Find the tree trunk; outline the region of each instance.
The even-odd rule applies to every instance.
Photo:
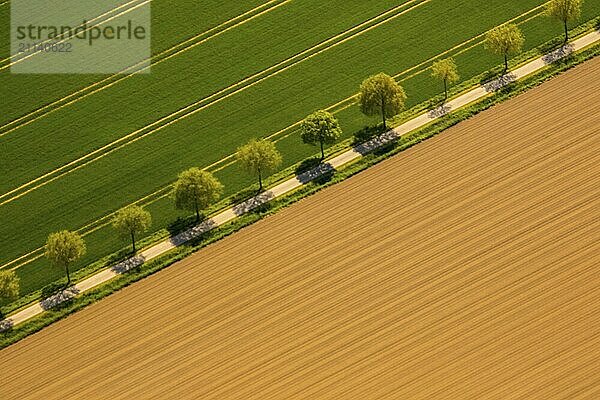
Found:
[[[136,252],[135,235],[133,231],[131,231],[132,248],[132,253],[135,254]]]
[[[262,192],[263,188],[262,177],[261,169],[259,167],[258,169],[259,186],[259,192]]]
[[[566,19],[564,22],[565,39],[564,44],[566,45],[569,39],[568,30],[568,22]]]
[[[508,70],[508,55],[509,54],[505,53],[504,58],[505,63],[504,74],[506,74]]]
[[[320,141],[321,157],[321,161],[323,161],[325,157],[324,152],[324,146],[322,138]]]
[[[195,201],[195,208],[196,218],[196,222],[199,222],[200,220],[199,208],[197,198]]]
[[[381,109],[383,124],[384,131],[387,131],[387,127],[385,111],[385,100],[383,96],[382,95],[381,102]]]
[[[65,266],[65,267],[67,278],[67,287],[69,287],[71,282],[69,268],[67,263]]]
[[[446,101],[448,98],[447,83],[447,79],[444,79],[444,87],[445,97],[444,101]]]

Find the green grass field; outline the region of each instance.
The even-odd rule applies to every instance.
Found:
[[[512,18],[526,34],[526,50],[562,33],[561,25],[540,14],[543,1],[519,0],[492,2],[481,0],[347,1],[286,0],[240,3],[153,0],[153,54],[158,55],[150,75],[104,76],[11,75],[6,68],[0,72],[3,100],[0,116],[0,264],[9,269],[26,262],[17,269],[25,295],[62,277],[61,272],[51,269],[45,260],[37,257],[48,233],[61,229],[82,230],[88,244],[88,254],[75,268],[83,266],[124,246],[101,219],[121,207],[150,195],[143,203],[153,213],[153,232],[162,229],[184,214],[175,211],[171,199],[163,196],[179,171],[192,166],[210,167],[226,186],[226,194],[235,193],[254,182],[226,158],[251,137],[271,137],[285,157],[282,169],[316,153],[316,149],[302,144],[293,125],[315,109],[327,108],[353,95],[366,76],[382,71],[398,76],[409,96],[408,107],[424,101],[441,92],[440,83],[433,81],[427,68],[435,57],[447,51],[455,57],[464,81],[502,62],[486,52],[478,35]],[[364,118],[350,101],[335,109],[347,137],[376,120]],[[600,0],[586,0],[581,23],[600,14]],[[161,53],[190,38],[194,47],[166,59]],[[9,22],[9,6],[0,6],[0,22],[6,27]],[[8,57],[8,40],[2,40],[0,60]],[[33,251],[30,257],[12,261]],[[229,21],[248,11],[245,17]],[[7,39],[7,27],[1,37]]]

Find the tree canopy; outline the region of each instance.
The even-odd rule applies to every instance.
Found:
[[[437,79],[442,80],[444,84],[445,100],[448,96],[447,89],[448,84],[457,82],[459,79],[459,75],[457,70],[457,66],[452,58],[448,58],[446,59],[440,60],[433,63],[432,68],[432,76]]]
[[[361,112],[368,116],[380,115],[382,117],[384,129],[387,129],[386,119],[395,116],[404,108],[407,97],[404,90],[393,78],[386,74],[381,73],[370,77],[363,81],[360,87],[358,100]]]
[[[132,205],[119,210],[115,215],[112,222],[115,229],[122,238],[131,238],[132,244],[132,250],[134,254],[136,250],[136,236],[145,232],[151,224],[151,216],[149,212],[136,205]]]
[[[193,167],[179,174],[177,182],[175,183],[173,192],[176,208],[195,212],[197,221],[200,221],[200,211],[205,209],[219,199],[223,191],[223,185],[209,172]]]
[[[19,279],[14,271],[6,270],[0,270],[0,299],[12,300],[17,298],[19,294],[20,287],[19,286]]]
[[[342,133],[338,120],[333,114],[323,110],[319,110],[310,115],[303,120],[301,126],[301,137],[304,143],[315,145],[320,144],[321,154],[322,159],[324,159],[324,144],[332,144],[339,139]]]
[[[263,174],[275,170],[282,162],[282,157],[280,153],[273,142],[265,139],[258,140],[252,139],[246,144],[237,149],[236,157],[242,168],[249,173],[258,176],[259,184],[259,189],[263,190]]]
[[[546,14],[557,19],[563,23],[565,35],[565,43],[569,40],[568,32],[568,22],[574,21],[580,18],[583,0],[551,0],[546,6]]]
[[[508,69],[508,56],[511,54],[517,53],[521,50],[524,43],[524,37],[520,29],[515,24],[509,23],[495,28],[489,31],[486,35],[485,47],[493,53],[504,56],[505,66],[505,73]]]
[[[69,271],[69,266],[73,263],[81,258],[86,253],[86,246],[84,241],[80,235],[74,232],[64,230],[49,235],[46,244],[45,255],[54,267],[64,268],[67,276],[68,284],[71,282]]]

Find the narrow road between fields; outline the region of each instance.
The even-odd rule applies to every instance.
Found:
[[[22,310],[0,322],[0,331],[24,322],[65,301],[100,285],[148,261],[156,258],[181,245],[244,214],[276,198],[283,196],[321,176],[326,173],[344,166],[406,134],[422,127],[449,113],[483,98],[511,82],[525,77],[539,71],[548,65],[572,53],[583,49],[600,41],[600,32],[594,31],[570,43],[562,48],[538,58],[512,71],[503,77],[485,84],[467,92],[435,110],[430,111],[404,123],[388,133],[348,150],[341,154],[330,159],[321,166],[289,179],[279,184],[267,191],[224,211],[192,228],[146,249],[135,256],[100,272],[80,282],[61,293],[41,301]]]

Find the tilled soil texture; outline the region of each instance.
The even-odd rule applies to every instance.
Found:
[[[597,399],[600,395],[600,190],[600,59],[596,59],[512,100],[487,111],[344,182],[319,193],[220,242],[0,352],[0,399],[377,399]]]

